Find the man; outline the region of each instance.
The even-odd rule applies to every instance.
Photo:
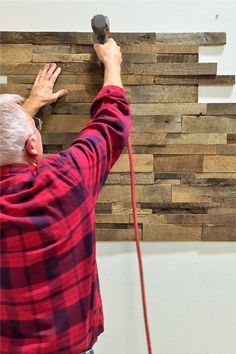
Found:
[[[2,303],[1,316],[1,354],[68,353],[66,354],[93,353],[92,348],[103,328],[103,316],[96,261],[95,234],[95,203],[111,168],[120,155],[127,142],[131,124],[130,109],[121,81],[120,73],[122,58],[119,46],[110,38],[105,45],[95,44],[94,48],[105,69],[103,86],[91,106],[91,119],[78,135],[70,148],[47,158],[42,158],[42,144],[39,129],[40,121],[32,119],[39,108],[56,100],[68,92],[64,89],[53,94],[53,86],[60,72],[56,65],[45,65],[36,78],[30,97],[21,107],[19,103],[19,95],[1,95],[1,169],[1,219],[2,225],[1,250],[2,272],[1,280],[2,288],[1,299]]]

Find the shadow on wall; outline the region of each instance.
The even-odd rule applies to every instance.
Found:
[[[236,253],[236,243],[234,242],[175,242],[144,242],[141,244],[142,252],[143,256],[153,255],[157,255],[173,253],[181,253],[194,252],[199,255],[210,254],[215,254]],[[127,253],[136,253],[136,247],[135,243],[131,242],[102,242],[102,241],[97,244],[97,253],[98,257],[103,257],[110,256]]]

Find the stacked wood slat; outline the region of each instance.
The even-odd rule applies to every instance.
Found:
[[[114,33],[113,37],[119,44],[123,54],[122,77],[132,108],[132,125],[131,140],[133,145],[137,190],[137,202],[139,221],[140,239],[147,241],[236,241],[236,103],[198,103],[198,85],[234,85],[235,79],[233,75],[217,75],[217,63],[199,63],[198,58],[199,46],[223,45],[227,42],[225,33]],[[62,68],[62,73],[57,82],[55,89],[65,88],[69,89],[69,94],[54,104],[43,109],[40,114],[44,122],[43,141],[45,154],[50,154],[69,147],[73,140],[89,119],[90,104],[103,83],[99,71],[99,66],[93,47],[94,37],[92,33],[58,32],[1,32],[1,75],[5,76],[6,84],[1,84],[1,92],[16,93],[28,97],[37,72],[43,63],[57,62]],[[98,240],[133,240],[134,236],[131,204],[129,167],[127,149],[113,167],[99,198],[96,208],[97,234]]]

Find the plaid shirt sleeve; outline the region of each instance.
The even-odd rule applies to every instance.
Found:
[[[81,132],[73,144],[64,154],[67,162],[71,167],[75,179],[78,170],[83,177],[86,187],[95,202],[96,201],[100,191],[105,182],[110,170],[119,157],[127,142],[130,130],[131,122],[130,107],[128,103],[123,89],[117,86],[110,85],[102,88],[93,102],[90,109],[91,119]]]
[[[119,87],[110,85],[102,88],[91,105],[91,119],[68,149],[41,160],[37,167],[25,164],[16,164],[0,166],[1,238],[1,324],[1,333],[0,350],[1,354],[77,354],[90,349],[96,341],[98,336],[103,330],[103,315],[96,259],[95,202],[111,168],[120,155],[127,142],[131,124],[130,109],[124,90]]]

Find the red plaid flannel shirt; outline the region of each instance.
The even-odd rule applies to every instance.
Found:
[[[26,164],[14,164],[1,166],[1,320],[1,354],[21,354],[58,353],[75,354],[90,349],[96,341],[98,336],[103,330],[103,315],[96,260],[95,227],[95,205],[100,191],[105,182],[111,168],[120,155],[127,142],[131,124],[130,109],[124,90],[114,85],[109,85],[101,89],[91,106],[91,119],[79,134],[70,148],[52,156],[42,159],[36,168]]]

